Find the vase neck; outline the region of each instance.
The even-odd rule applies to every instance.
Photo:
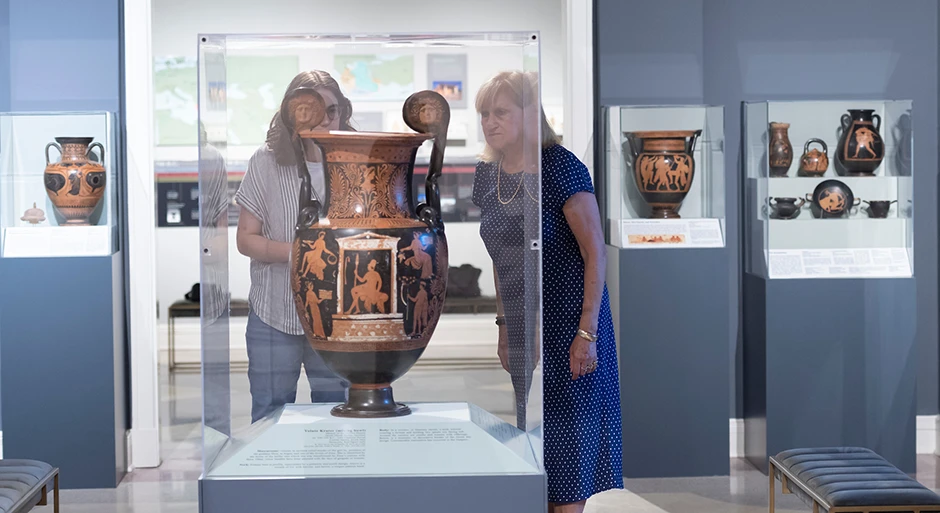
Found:
[[[87,160],[88,145],[73,143],[62,144],[61,159],[72,161]]]
[[[381,219],[390,220],[412,220],[416,218],[411,192],[416,149],[422,141],[404,142],[397,140],[370,140],[360,137],[347,140],[320,141],[325,162],[325,170],[328,178],[330,197],[327,215],[331,222],[354,220],[364,222]]]

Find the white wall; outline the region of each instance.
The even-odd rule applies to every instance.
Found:
[[[562,11],[564,0],[388,0],[271,0],[264,2],[245,0],[153,0],[153,38],[152,51],[155,56],[196,56],[198,34],[252,34],[347,33],[430,32],[537,31],[541,32],[542,94],[543,103],[561,104],[563,100],[563,70],[564,48]]]
[[[218,33],[287,34],[326,32],[340,33],[359,32],[539,31],[541,35],[542,104],[562,104],[564,79],[563,0],[438,0],[430,4],[425,0],[353,0],[341,1],[273,0],[266,2],[239,0],[153,0],[152,52],[155,57],[172,56],[196,57],[198,34]],[[199,278],[198,228],[157,228],[157,291],[161,324],[166,324],[166,309],[173,302],[180,299]],[[454,266],[469,263],[483,270],[479,284],[484,295],[494,295],[491,263],[478,234],[479,225],[475,223],[449,223],[446,228],[450,250],[450,264]],[[248,260],[236,251],[233,227],[230,231],[230,281],[233,298],[247,298],[249,285]]]

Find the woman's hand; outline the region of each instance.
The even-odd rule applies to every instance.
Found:
[[[510,370],[509,366],[508,347],[508,330],[506,325],[499,326],[498,346],[498,350],[497,352],[502,366],[508,373]]]
[[[572,374],[572,380],[575,380],[596,370],[597,354],[596,344],[576,335],[570,347],[570,367]]]

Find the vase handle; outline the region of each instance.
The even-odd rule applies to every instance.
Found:
[[[634,161],[638,158],[640,153],[638,148],[637,139],[634,133],[629,132],[625,132],[624,135],[628,143],[630,153]]]
[[[810,204],[813,200],[812,199],[812,193],[806,193],[804,197],[805,198],[805,202],[810,202]]]
[[[104,166],[105,154],[105,150],[103,145],[99,142],[93,142],[89,147],[88,151],[86,152],[86,156],[92,154],[95,147],[99,148],[100,159],[100,163]]]
[[[62,150],[62,149],[60,145],[55,142],[51,142],[46,145],[45,150],[45,155],[46,163],[48,166],[51,162],[50,161],[49,154],[48,152],[50,147],[55,147],[59,152],[61,156]]]
[[[425,186],[425,192],[426,200],[416,207],[416,213],[421,221],[433,228],[442,227],[442,223],[438,180],[442,172],[444,153],[450,116],[450,108],[445,98],[438,93],[430,90],[423,90],[415,93],[408,97],[403,106],[402,111],[403,119],[409,127],[419,133],[434,135],[433,144]]]
[[[873,114],[872,117],[875,122],[875,129],[880,132],[880,129],[882,120],[881,116],[877,114]]]
[[[809,153],[809,148],[812,143],[819,143],[822,147],[823,153],[828,154],[828,148],[826,144],[823,140],[816,138],[812,138],[807,141],[804,146],[804,153]]]
[[[310,175],[307,167],[303,141],[298,132],[295,118],[291,109],[291,100],[303,95],[311,96],[312,100],[312,109],[310,122],[304,124],[305,127],[320,125],[325,115],[325,103],[322,97],[314,88],[306,87],[298,87],[285,94],[281,104],[279,120],[282,129],[290,139],[290,143],[293,149],[299,177],[301,181],[297,222],[295,226],[296,230],[307,229],[319,221],[320,201],[312,197],[312,187]],[[327,182],[330,176],[324,172]]]
[[[798,198],[799,204],[796,205],[796,208],[799,209],[805,204],[806,200],[803,198]]]
[[[694,150],[695,143],[698,137],[702,134],[702,130],[700,129],[695,131],[694,131],[687,142],[686,149],[686,153],[691,156]]]
[[[847,131],[849,129],[852,120],[850,115],[848,114],[843,114],[841,118],[841,127],[842,125],[844,131]]]

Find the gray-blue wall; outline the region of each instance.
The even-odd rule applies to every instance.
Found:
[[[725,106],[727,184],[734,184],[740,171],[740,102],[747,100],[779,100],[856,98],[912,99],[914,103],[915,163],[916,180],[915,265],[917,288],[916,344],[919,356],[917,413],[924,415],[940,412],[938,393],[938,280],[937,265],[938,9],[936,0],[786,0],[595,0],[596,18],[597,100],[600,105],[633,104],[719,104]],[[742,327],[740,323],[741,257],[734,253],[732,265],[739,271],[732,273],[729,352],[735,368],[731,415],[742,418]],[[740,190],[728,190],[728,245],[739,246]]]
[[[122,57],[121,16],[122,0],[0,0],[0,112],[107,111],[118,113],[116,130],[123,131],[122,98]],[[115,288],[104,289],[120,310],[99,309],[102,316],[95,322],[109,322],[118,318],[117,334],[102,342],[100,330],[73,330],[71,339],[57,342],[72,347],[95,346],[112,347],[109,342],[114,342],[113,355],[117,360],[109,371],[118,382],[112,386],[117,403],[112,408],[118,414],[111,429],[121,446],[110,449],[114,453],[123,453],[123,432],[129,425],[126,395],[127,385],[125,347],[123,324],[124,284],[123,275],[115,282],[111,273],[124,267],[121,258],[102,257],[98,259],[58,259],[74,273],[95,269],[103,283],[115,284]],[[9,302],[0,320],[0,332],[8,334],[0,345],[16,342],[17,323],[24,318],[11,310],[19,303]],[[69,304],[57,304],[57,295],[51,289],[43,296],[47,312],[67,310]],[[50,375],[43,378],[65,388],[71,380],[81,379],[81,372],[70,375]],[[123,187],[123,158],[119,158],[114,187]],[[73,472],[68,478],[69,483],[91,482],[96,476],[82,476],[78,480]],[[0,394],[13,391],[11,387],[28,385],[5,381],[10,390],[0,390]],[[0,272],[13,270],[18,265],[6,266],[0,260]],[[0,283],[0,294],[10,294],[10,290]],[[118,150],[122,147],[123,136],[118,136]],[[0,411],[7,408],[0,403]],[[120,469],[111,469],[112,475]]]

